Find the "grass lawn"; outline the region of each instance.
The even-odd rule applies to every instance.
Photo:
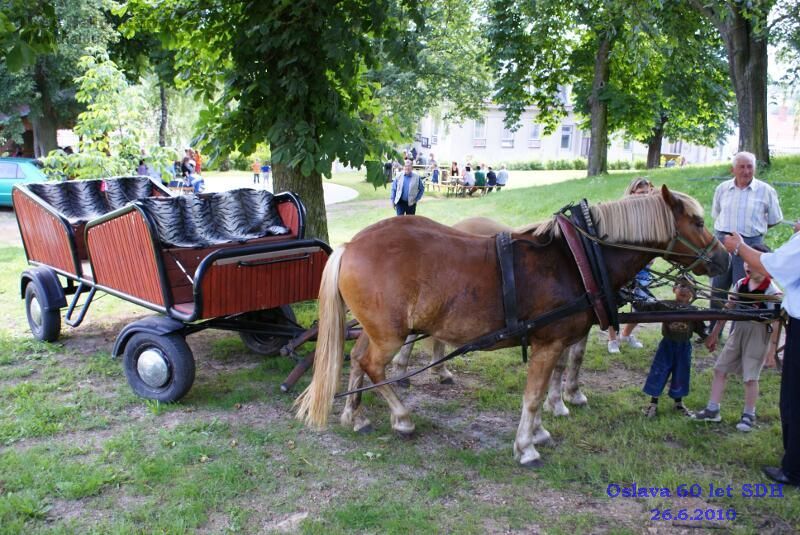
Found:
[[[292,402],[278,387],[294,364],[290,358],[265,359],[249,353],[236,335],[207,331],[188,337],[199,367],[194,387],[180,403],[160,406],[132,395],[118,361],[110,359],[110,350],[119,329],[147,312],[108,296],[93,305],[84,324],[75,330],[64,327],[58,344],[32,342],[17,288],[26,261],[21,247],[0,247],[0,513],[0,533],[272,533],[651,533],[696,532],[694,528],[718,528],[735,533],[794,532],[800,530],[800,492],[785,488],[782,497],[742,497],[747,485],[766,482],[758,467],[777,462],[782,451],[777,403],[779,377],[773,369],[762,374],[758,429],[747,435],[734,430],[743,399],[742,383],[734,378],[727,387],[720,424],[697,423],[671,413],[666,402],[659,417],[646,421],[639,412],[647,400],[640,391],[660,335],[657,325],[639,328],[645,348],[608,356],[603,338],[591,335],[582,378],[590,406],[573,409],[568,419],[545,415],[544,424],[555,440],[540,450],[545,464],[540,470],[521,469],[510,454],[526,375],[517,350],[476,353],[452,362],[456,385],[439,385],[423,373],[401,394],[418,428],[413,440],[400,440],[391,433],[386,404],[372,392],[365,395],[365,405],[377,429],[370,435],[355,435],[333,420],[326,432],[310,432],[293,419]],[[417,213],[449,224],[468,216],[485,215],[515,226],[545,218],[564,205],[584,197],[594,202],[618,197],[637,171],[586,180],[570,170],[575,179],[536,186],[532,184],[562,177],[548,172],[511,172],[510,188],[478,199],[424,196]],[[363,227],[393,214],[384,189],[376,190],[357,173],[335,174],[333,181],[359,190],[359,199],[328,208],[331,242],[342,243]],[[712,193],[726,167],[694,167],[648,171],[651,180],[694,195],[709,211]],[[707,401],[714,356],[695,345],[689,406],[697,409]],[[798,182],[800,158],[778,158],[763,178],[777,182]],[[777,185],[786,218],[800,217],[800,187]],[[667,489],[669,496],[629,498],[608,496],[633,485]],[[301,321],[308,324],[317,316],[315,302],[295,307]],[[789,237],[789,227],[771,229],[767,242],[774,247]],[[709,496],[709,486],[724,488],[724,496]],[[416,354],[411,365],[425,362]]]

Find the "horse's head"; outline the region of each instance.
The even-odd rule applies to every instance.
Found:
[[[685,266],[698,275],[706,274],[713,276],[725,272],[728,268],[730,257],[720,242],[705,226],[702,208],[696,200],[684,194],[670,191],[666,185],[662,185],[661,196],[674,215],[676,233],[668,248],[669,253],[664,255],[666,259],[677,262]]]

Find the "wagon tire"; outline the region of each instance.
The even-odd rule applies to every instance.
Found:
[[[52,308],[52,304],[49,301],[47,295],[35,281],[31,281],[26,287],[25,292],[25,304],[27,320],[33,335],[35,339],[45,342],[54,342],[59,338],[61,327],[61,317],[59,308]]]
[[[264,334],[258,334],[247,332],[239,332],[240,336],[246,347],[255,353],[268,357],[276,356],[280,354],[281,348],[287,344],[292,338],[291,336],[270,335]],[[252,319],[281,325],[292,326],[296,325],[296,317],[291,307],[286,304],[280,307],[256,312],[248,316]]]
[[[124,348],[124,371],[129,384],[134,392],[140,397],[165,402],[173,402],[179,400],[190,390],[195,378],[195,363],[191,350],[182,335],[175,333],[160,335],[143,332],[139,332],[132,336]]]

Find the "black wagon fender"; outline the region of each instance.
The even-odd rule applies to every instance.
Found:
[[[55,271],[48,267],[41,266],[27,269],[22,273],[20,281],[20,296],[24,300],[27,287],[30,283],[36,284],[43,293],[43,306],[48,310],[58,310],[67,306],[67,303],[64,290]]]
[[[183,322],[164,316],[150,316],[128,324],[122,329],[116,338],[112,352],[112,357],[116,358],[123,355],[127,344],[131,337],[140,332],[143,332],[155,335],[166,335],[183,330],[186,326]]]

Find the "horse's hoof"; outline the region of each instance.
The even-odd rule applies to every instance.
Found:
[[[362,435],[366,435],[372,433],[374,430],[372,424],[368,424],[361,427],[356,430],[356,433]]]
[[[534,434],[532,438],[532,443],[537,446],[539,445],[546,444],[550,443],[551,439],[551,434],[547,430],[543,428],[539,428]]]
[[[534,469],[542,467],[544,463],[543,462],[541,458],[538,458],[533,460],[521,463],[520,462],[521,466],[528,468],[532,468]]]
[[[567,398],[567,399],[570,404],[577,406],[584,406],[588,404],[588,400],[586,396],[581,392],[579,392]]]
[[[411,384],[409,378],[405,378],[399,380],[395,382],[396,385],[402,388],[410,388]]]
[[[453,385],[454,383],[454,381],[452,377],[446,377],[448,378],[441,379],[439,382],[440,384],[445,385]]]
[[[415,432],[414,430],[408,431],[403,431],[395,430],[395,432],[400,439],[406,441],[412,440],[415,436]]]

